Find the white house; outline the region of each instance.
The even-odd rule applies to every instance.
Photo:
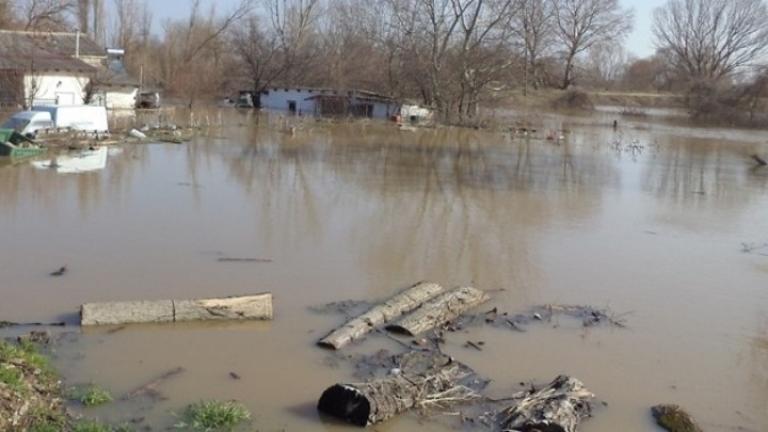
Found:
[[[85,35],[79,33],[33,32],[0,30],[0,105],[25,106],[50,104],[67,105],[81,105],[86,103],[106,106],[111,109],[135,108],[140,84],[126,72],[123,66],[124,50],[106,50]]]
[[[391,98],[372,92],[360,90],[344,90],[303,87],[287,87],[281,88],[275,87],[262,92],[259,98],[261,108],[298,115],[327,116],[353,116],[383,119],[387,119],[399,113],[399,103]]]
[[[75,56],[77,41],[66,34],[0,31],[0,104],[14,106],[28,106],[42,104],[82,105],[85,101],[90,81],[97,69]],[[58,49],[69,49],[71,43],[72,54],[59,52]],[[84,43],[83,48],[89,53],[93,46]]]

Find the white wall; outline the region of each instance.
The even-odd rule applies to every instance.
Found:
[[[82,75],[67,74],[62,72],[55,73],[53,72],[37,72],[33,74],[25,74],[24,79],[24,87],[25,99],[28,103],[33,98],[33,105],[40,104],[83,105],[83,99],[86,87],[89,82],[89,77]]]
[[[301,112],[302,115],[314,115],[315,111],[315,101],[305,99],[322,93],[318,91],[309,92],[309,89],[287,89],[280,88],[278,89],[269,89],[269,95],[262,94],[260,99],[262,108],[278,111],[288,112],[288,102],[292,100],[296,102],[297,112]]]
[[[315,100],[305,100],[308,98],[320,95],[349,95],[343,91],[336,92],[329,90],[322,90],[302,88],[290,88],[286,90],[285,88],[271,88],[268,95],[261,94],[261,104],[262,108],[283,112],[288,112],[288,102],[292,100],[296,102],[297,106],[297,112],[301,112],[302,115],[315,115]],[[391,103],[357,101],[355,97],[353,103],[367,103],[373,105],[373,118],[386,119],[397,113],[398,109],[397,104]]]
[[[134,87],[117,87],[104,90],[105,100],[105,106],[109,109],[134,109],[136,105],[138,93],[138,88]]]

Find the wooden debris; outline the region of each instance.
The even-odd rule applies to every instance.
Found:
[[[158,394],[157,387],[161,384],[170,379],[179,375],[186,370],[182,367],[177,367],[167,371],[156,378],[141,386],[128,393],[121,398],[121,400],[129,400],[141,396],[157,396]]]
[[[118,325],[136,323],[162,323],[204,320],[265,320],[273,318],[272,297],[271,292],[247,296],[209,299],[187,300],[171,300],[120,302],[96,303],[84,304],[81,309],[81,326],[110,325]]]
[[[468,368],[446,356],[443,365],[418,373],[412,373],[407,363],[415,355],[429,355],[418,353],[408,353],[401,367],[392,369],[390,376],[356,384],[337,384],[325,390],[318,403],[318,411],[358,426],[366,426],[378,423],[411,409],[424,409],[443,408],[452,405],[474,401],[482,397],[475,391],[460,382],[474,373]]]
[[[67,270],[67,268],[66,266],[62,266],[62,267],[55,271],[50,273],[49,275],[53,277],[57,277],[61,276],[65,274]]]
[[[489,300],[490,296],[483,291],[470,287],[461,287],[436,297],[411,314],[407,316],[395,324],[387,326],[388,330],[413,336],[421,334],[456,319],[465,312]]]
[[[426,302],[443,292],[443,288],[435,283],[421,282],[396,295],[385,302],[375,306],[366,312],[354,318],[319,341],[318,345],[334,349],[340,349],[351,342],[364,336],[378,326],[385,324],[419,307]]]
[[[764,166],[768,165],[768,162],[757,154],[753,154],[752,157],[758,164],[760,166]]]
[[[670,432],[702,432],[700,428],[691,416],[678,405],[669,405],[663,404],[652,407],[652,414],[658,425]]]
[[[502,411],[499,415],[501,430],[505,432],[520,431],[535,431],[576,432],[581,419],[591,416],[591,405],[594,395],[585,388],[582,382],[578,380],[561,374],[552,383],[537,391],[533,391],[512,406]]]
[[[236,262],[240,263],[244,262],[263,263],[272,263],[273,261],[272,259],[260,258],[237,258],[225,257],[221,257],[216,260],[219,262]]]

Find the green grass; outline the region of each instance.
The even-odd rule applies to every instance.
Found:
[[[37,409],[31,413],[32,422],[29,428],[29,432],[59,432],[67,430],[68,419],[62,412],[54,412],[47,409]]]
[[[81,420],[73,425],[72,432],[113,432],[113,429],[108,425],[92,420]]]
[[[181,421],[176,426],[177,429],[191,429],[195,431],[211,432],[228,431],[232,430],[238,425],[250,419],[250,412],[241,404],[234,401],[203,401],[187,407]]]
[[[35,368],[41,372],[43,378],[50,379],[54,379],[56,375],[52,366],[48,358],[38,353],[35,345],[28,342],[23,342],[18,345],[14,345],[0,340],[0,363],[12,361],[16,361]]]
[[[70,399],[76,400],[86,407],[93,407],[102,405],[113,401],[112,395],[106,390],[92,384],[82,386],[75,386],[67,391],[67,397]]]
[[[16,368],[10,367],[0,364],[0,382],[8,386],[12,391],[21,392],[24,390],[23,379],[23,375],[21,371]]]

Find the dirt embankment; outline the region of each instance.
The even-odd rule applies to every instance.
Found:
[[[47,359],[37,352],[32,343],[11,344],[0,340],[0,431],[53,430],[66,430],[67,420],[61,394],[61,385]]]

